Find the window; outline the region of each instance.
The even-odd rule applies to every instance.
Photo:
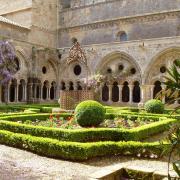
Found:
[[[47,70],[45,66],[43,66],[42,69],[42,73],[45,74],[47,73]]]
[[[76,65],[74,68],[74,73],[76,76],[80,75],[82,70],[80,65]]]
[[[160,69],[161,74],[162,73],[165,73],[166,71],[166,67],[164,66],[163,65]]]
[[[122,31],[118,33],[117,36],[118,38],[119,36],[119,40],[122,41],[127,41],[128,40],[126,32]]]

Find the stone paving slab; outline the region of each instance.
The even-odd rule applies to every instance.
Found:
[[[39,156],[33,153],[2,145],[0,145],[0,180],[78,180],[97,179],[98,172],[100,172],[102,176],[106,176],[110,173],[119,171],[122,167],[131,168],[136,168],[149,170],[153,169],[155,173],[162,173],[167,174],[167,161],[147,160],[142,160],[129,157],[118,156],[102,158],[97,158],[84,162],[79,163],[77,162],[73,162],[54,159]]]

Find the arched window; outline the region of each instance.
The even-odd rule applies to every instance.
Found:
[[[10,102],[15,102],[16,95],[15,92],[16,94],[17,84],[17,80],[15,79],[13,79],[11,83],[9,91],[10,95]]]
[[[140,85],[138,81],[137,80],[134,84],[133,93],[133,102],[138,103],[140,102],[140,86],[138,85]]]
[[[102,89],[102,101],[107,102],[109,99],[109,89],[107,85],[105,83]]]
[[[66,90],[66,86],[65,82],[61,82],[61,90]]]
[[[156,98],[157,94],[162,90],[161,83],[160,81],[156,81],[154,84],[153,98]]]
[[[53,100],[55,99],[56,93],[56,82],[53,81],[51,84],[50,93],[50,99]]]
[[[118,33],[117,36],[118,36],[120,41],[122,42],[123,41],[127,41],[128,39],[126,32],[122,31]]]
[[[70,82],[69,85],[69,90],[72,91],[74,90],[74,86],[73,82]]]
[[[119,90],[118,83],[116,82],[113,83],[112,94],[112,101],[114,102],[118,102],[119,100]]]
[[[130,91],[128,86],[128,82],[126,82],[123,84],[122,93],[122,102],[129,102]]]

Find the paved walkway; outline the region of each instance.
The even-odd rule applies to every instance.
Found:
[[[97,158],[84,163],[79,163],[60,160],[57,160],[39,156],[35,154],[14,148],[8,147],[0,144],[0,180],[67,180],[71,179],[74,180],[85,180],[89,177],[95,174],[103,169],[111,169],[116,166],[133,167],[137,167],[141,169],[144,168],[148,169],[149,168],[158,171],[166,173],[167,171],[167,162],[150,160],[141,160],[124,157],[101,158]]]

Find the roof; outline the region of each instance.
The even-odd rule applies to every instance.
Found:
[[[2,16],[0,16],[0,22],[6,23],[9,24],[22,28],[29,29],[29,28],[20,24],[6,18]]]

